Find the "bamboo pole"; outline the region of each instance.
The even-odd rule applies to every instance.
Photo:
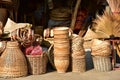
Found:
[[[72,19],[70,27],[73,31],[74,29],[74,28],[76,20],[77,14],[81,1],[82,0],[77,0],[76,4],[73,15],[72,14]]]

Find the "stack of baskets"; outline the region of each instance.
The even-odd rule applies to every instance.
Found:
[[[69,33],[69,28],[67,27],[57,27],[53,29],[54,35],[54,63],[58,73],[65,73],[67,70],[69,66],[69,59],[70,55],[69,57],[70,53],[70,48]]]
[[[85,72],[86,68],[85,56],[85,52],[83,46],[83,39],[79,36],[74,34],[72,38],[72,46],[71,44],[72,48],[72,72]]]
[[[104,41],[96,39],[93,39],[92,45],[91,50],[92,48],[92,53],[91,54],[93,58],[94,67],[96,71],[102,71],[100,72],[111,71],[112,69],[112,64],[110,58],[111,50],[110,43],[108,41]]]

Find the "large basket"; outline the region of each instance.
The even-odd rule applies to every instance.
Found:
[[[98,56],[93,56],[94,69],[97,71],[104,72],[113,70],[112,69],[112,65],[110,59],[110,57],[106,57]]]
[[[41,54],[43,55],[26,55],[28,63],[29,68],[27,69],[30,71],[28,71],[30,74],[37,75],[41,74],[46,73],[46,69],[48,60],[47,57],[46,53]]]
[[[72,72],[80,72],[81,73],[86,71],[86,66],[85,55],[84,57],[78,58],[72,58]]]
[[[8,44],[7,45],[6,48],[2,54],[0,58],[0,77],[9,78],[19,77],[26,76],[28,73],[28,71],[26,59],[24,55],[20,49],[18,43],[19,42],[13,41],[14,42],[10,41],[6,43]]]

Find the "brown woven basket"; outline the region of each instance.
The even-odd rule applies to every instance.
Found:
[[[7,45],[5,50],[1,56],[0,59],[0,77],[9,78],[19,77],[26,76],[28,72],[26,59],[24,55],[20,49],[18,45],[18,42],[14,41],[12,41],[14,42],[10,41],[6,43],[8,44]]]
[[[97,71],[104,72],[113,70],[112,69],[112,64],[110,60],[110,57],[97,56],[93,56],[94,69]]]
[[[80,57],[82,58],[72,58],[72,72],[80,72],[81,73],[86,71],[86,64],[85,57]]]
[[[47,56],[45,52],[41,55],[26,55],[28,63],[29,68],[28,69],[30,74],[37,75],[41,74],[46,73],[47,62],[48,62]]]

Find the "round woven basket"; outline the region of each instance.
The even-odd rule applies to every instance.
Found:
[[[111,49],[110,42],[106,41],[99,40],[97,39],[93,39],[91,47],[92,51],[91,55],[96,56],[110,56],[111,52]]]
[[[17,77],[26,76],[28,72],[26,59],[24,55],[20,49],[19,46],[18,42],[14,41],[12,41],[14,42],[10,41],[6,43],[8,44],[7,45],[5,50],[1,56],[0,59],[1,64],[0,65],[0,77],[10,78]]]
[[[28,69],[30,74],[37,75],[41,74],[46,73],[46,69],[48,60],[46,53],[42,53],[42,55],[26,55],[28,63],[29,68]]]
[[[110,60],[110,57],[97,56],[93,56],[94,69],[97,71],[104,72],[113,70],[112,69],[112,64]]]

